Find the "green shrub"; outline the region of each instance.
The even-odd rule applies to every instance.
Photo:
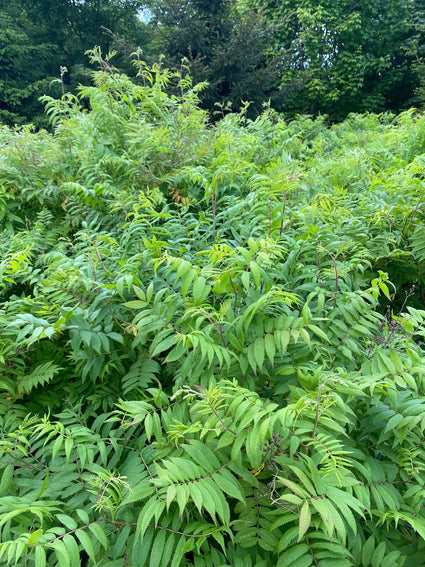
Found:
[[[421,138],[424,120],[410,112],[400,117],[357,115],[334,127],[303,117],[289,124],[269,110],[253,122],[232,113],[212,127],[197,106],[197,90],[184,78],[178,86],[179,97],[165,95],[163,85],[175,79],[168,71],[140,66],[143,87],[114,72],[96,72],[94,87],[83,87],[79,98],[45,100],[56,134],[1,130],[0,169],[0,374],[0,565],[56,566],[292,566],[420,567],[424,561],[425,401],[424,312],[421,308],[425,254],[423,223],[423,156],[414,155],[414,141]],[[90,112],[82,109],[81,99],[89,102]]]

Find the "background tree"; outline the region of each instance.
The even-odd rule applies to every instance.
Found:
[[[178,67],[183,59],[186,62],[195,83],[208,81],[208,86],[201,98],[204,107],[214,111],[216,103],[224,104],[231,102],[235,108],[240,108],[244,101],[250,101],[252,105],[250,110],[253,115],[261,112],[262,104],[270,98],[275,99],[280,98],[276,88],[279,78],[279,71],[271,48],[275,40],[276,26],[274,22],[267,20],[261,9],[227,0],[194,0],[190,2],[179,0],[159,0],[149,3],[152,19],[149,25],[155,35],[155,51],[157,55],[165,54],[167,66]]]
[[[117,0],[0,0],[0,15],[4,23],[0,35],[0,119],[9,124],[33,121],[37,126],[43,123],[42,108],[37,98],[44,93],[60,95],[60,88],[50,81],[58,78],[60,66],[69,70],[64,76],[66,90],[75,91],[79,84],[88,84],[90,80],[89,66],[85,51],[99,45],[104,54],[113,49],[119,52],[113,63],[122,71],[131,74],[130,54],[140,47],[147,62],[152,63],[164,55],[164,66],[177,70],[184,60],[195,84],[206,80],[209,86],[202,92],[202,106],[211,111],[230,102],[235,110],[250,101],[249,111],[251,118],[261,112],[264,103],[270,101],[272,107],[290,117],[302,113],[330,115],[331,120],[340,120],[351,112],[398,111],[424,102],[425,73],[423,37],[424,5],[423,0],[325,0]],[[140,16],[143,8],[150,16],[144,21]]]
[[[410,60],[406,53],[406,46],[412,30],[411,22],[412,2],[401,0],[384,1],[380,0],[329,0],[325,2],[318,0],[260,0],[255,4],[265,8],[270,19],[281,23],[274,49],[280,53],[281,73],[280,88],[284,97],[283,109],[288,112],[326,113],[339,120],[350,112],[397,110],[410,105],[416,79],[410,67]]]
[[[411,67],[417,78],[417,85],[414,91],[414,102],[416,106],[423,106],[425,101],[425,44],[424,40],[425,24],[425,2],[422,0],[417,0],[412,7],[411,14],[411,32],[407,46],[407,52],[412,59]]]
[[[106,54],[111,48],[118,51],[117,64],[126,71],[130,70],[130,53],[147,40],[144,35],[145,25],[138,15],[140,4],[139,0],[87,0],[83,2],[74,0],[0,0],[0,15],[3,25],[0,34],[0,64],[1,76],[0,89],[1,111],[0,118],[3,122],[11,124],[31,121],[39,125],[43,123],[43,108],[37,99],[44,94],[60,94],[59,86],[50,86],[51,81],[59,77],[61,67],[66,67],[69,72],[63,76],[69,90],[73,90],[81,83],[89,83],[89,77],[87,72],[88,62],[84,52],[97,44]]]
[[[51,78],[59,69],[52,60],[52,46],[48,43],[41,43],[34,35],[34,25],[21,10],[19,0],[12,0],[8,2],[1,1],[0,6],[0,18],[2,22],[0,29],[0,121],[9,124],[20,124],[31,121],[38,123],[37,116],[42,117],[43,107],[38,101],[39,95],[45,93],[58,95],[59,91],[50,87]]]

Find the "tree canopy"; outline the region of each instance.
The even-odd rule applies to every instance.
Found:
[[[121,64],[124,69],[129,69],[129,55],[144,38],[144,25],[137,16],[140,3],[134,0],[88,0],[82,1],[68,0],[0,0],[0,17],[2,24],[0,35],[0,119],[7,124],[30,122],[46,124],[43,115],[43,106],[37,99],[44,94],[61,94],[61,87],[51,81],[58,81],[62,69],[67,71],[62,75],[68,90],[74,91],[80,83],[84,84],[89,81],[88,59],[84,52],[98,45],[106,53],[113,48],[121,54],[125,51],[125,57],[117,57],[117,64]]]
[[[265,103],[293,118],[299,113],[326,114],[333,120],[340,120],[351,112],[379,112],[387,110],[395,112],[423,104],[423,34],[424,8],[421,2],[410,0],[326,0],[281,0],[216,0],[209,2],[198,0],[119,0],[77,2],[73,0],[2,0],[0,7],[2,18],[0,65],[3,71],[0,85],[2,121],[10,124],[41,119],[41,107],[37,101],[39,95],[58,92],[58,86],[50,82],[59,78],[60,68],[68,70],[63,76],[68,91],[75,92],[78,84],[87,84],[89,63],[83,52],[96,46],[105,54],[111,49],[117,51],[115,66],[131,75],[130,55],[138,49],[149,63],[162,60],[168,68],[179,69],[182,64],[188,67],[195,83],[208,82],[201,95],[201,104],[212,113],[231,104],[234,111],[249,103],[248,116],[260,115]],[[139,16],[142,11],[150,17],[143,19]]]
[[[354,2],[350,0],[286,0],[274,3],[263,2],[271,18],[282,23],[274,48],[281,52],[282,70],[279,86],[283,89],[295,84],[297,89],[289,88],[286,103],[288,109],[310,113],[322,112],[338,118],[351,112],[399,110],[411,100],[414,80],[406,52],[408,38],[412,36],[411,18],[416,6],[403,0],[361,0]]]

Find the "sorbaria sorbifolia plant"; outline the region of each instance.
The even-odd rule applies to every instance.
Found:
[[[424,227],[425,118],[410,111],[400,116],[355,116],[328,129],[322,120],[299,119],[290,123],[267,109],[256,121],[245,120],[244,114],[228,114],[212,127],[197,105],[197,90],[184,75],[145,65],[136,55],[137,81],[122,75],[105,59],[92,87],[82,87],[79,96],[45,101],[55,134],[2,128],[0,162],[0,409],[0,565],[78,567],[226,567],[419,567],[425,564],[425,404],[424,309],[425,232]]]

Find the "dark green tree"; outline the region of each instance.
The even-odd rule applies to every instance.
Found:
[[[411,14],[411,33],[407,47],[407,53],[412,59],[411,68],[417,78],[417,85],[414,92],[414,105],[423,107],[425,103],[425,27],[425,4],[424,0],[417,0],[412,7]]]
[[[398,0],[260,0],[256,5],[265,8],[271,21],[281,23],[275,48],[280,53],[281,75],[280,87],[285,101],[283,109],[289,112],[325,113],[338,120],[350,112],[400,110],[410,104],[415,82],[406,49],[412,29],[411,20],[412,1]]]
[[[134,0],[0,0],[0,16],[2,23],[0,34],[0,121],[10,124],[32,121],[37,125],[43,124],[43,108],[37,99],[44,94],[61,94],[61,88],[55,84],[51,85],[53,79],[59,79],[61,67],[67,69],[64,78],[66,90],[75,90],[79,83],[89,83],[88,62],[85,51],[98,45],[105,53],[112,49],[119,53],[115,63],[126,71],[130,71],[130,53],[146,41],[145,25],[138,16],[140,1]]]
[[[59,0],[21,0],[22,8],[32,20],[37,22],[37,38],[40,43],[49,41],[54,44],[64,60],[64,64],[71,66],[84,61],[84,52],[97,44],[103,52],[107,52],[111,47],[113,36],[123,36],[128,41],[137,43],[142,24],[137,16],[141,2],[137,0]]]
[[[263,103],[278,94],[276,88],[279,77],[279,72],[274,55],[270,48],[274,44],[276,27],[274,23],[266,20],[262,11],[252,7],[244,6],[233,0],[193,0],[189,2],[181,0],[156,0],[148,4],[153,18],[149,24],[156,38],[155,43],[157,55],[165,54],[167,66],[178,67],[183,60],[188,67],[195,83],[207,81],[209,86],[201,95],[203,106],[211,110],[215,108],[215,103],[225,104],[231,102],[235,108],[240,108],[244,101],[250,101],[252,105],[250,110],[254,114],[261,112]]]
[[[48,43],[41,43],[31,34],[35,27],[29,19],[20,10],[19,1],[0,2],[0,18],[3,24],[0,28],[0,121],[7,124],[20,124],[31,121],[35,118],[34,122],[38,124],[42,121],[43,108],[38,99],[41,93],[59,94],[58,90],[50,86],[51,78],[55,71],[55,66],[52,62],[52,45]]]

